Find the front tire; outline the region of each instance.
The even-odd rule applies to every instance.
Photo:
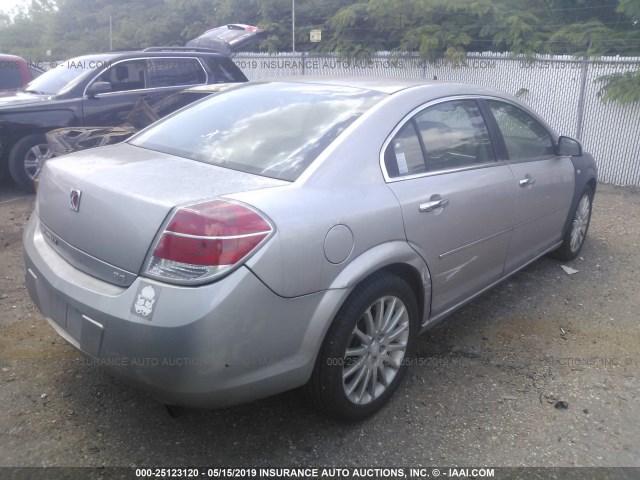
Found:
[[[418,308],[414,293],[408,283],[394,275],[385,273],[375,277],[356,287],[335,318],[328,332],[316,362],[311,379],[306,388],[308,394],[319,409],[340,420],[357,421],[371,416],[383,407],[398,387],[407,369],[407,360],[412,352],[418,328]]]
[[[52,154],[47,143],[45,135],[39,134],[33,134],[20,139],[12,148],[9,155],[9,170],[12,178],[22,189],[32,192],[34,191],[33,181],[39,174],[44,165],[45,161],[52,157]]]
[[[594,190],[588,185],[584,190],[573,213],[572,222],[568,230],[563,238],[563,242],[559,248],[551,254],[556,258],[565,261],[569,261],[575,259],[579,254],[584,244],[590,222],[594,194]]]

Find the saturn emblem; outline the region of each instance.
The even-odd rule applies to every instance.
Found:
[[[72,189],[70,193],[70,199],[69,208],[77,213],[79,210],[82,191],[78,189]]]

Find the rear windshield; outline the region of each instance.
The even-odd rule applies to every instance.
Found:
[[[213,95],[170,117],[132,138],[130,144],[240,171],[291,181],[295,180],[343,130],[386,95],[377,92],[345,87],[288,83],[271,83],[247,86]]]
[[[230,59],[216,57],[214,58],[208,58],[207,61],[210,71],[209,83],[247,82],[247,79],[241,71]]]

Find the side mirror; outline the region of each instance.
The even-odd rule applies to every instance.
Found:
[[[561,136],[558,141],[556,154],[563,156],[582,156],[582,149],[581,145],[578,141],[566,136]]]
[[[87,94],[89,98],[93,98],[97,95],[103,93],[110,92],[112,89],[111,83],[107,82],[99,81],[95,81],[87,90]]]

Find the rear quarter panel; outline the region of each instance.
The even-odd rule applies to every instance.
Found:
[[[279,295],[286,297],[294,297],[329,289],[342,270],[362,254],[378,245],[405,239],[401,214],[396,199],[386,185],[382,184],[363,186],[356,189],[331,189],[302,187],[296,185],[233,195],[229,197],[254,205],[267,214],[276,226],[276,234],[247,264],[257,276]],[[325,250],[325,240],[330,230],[337,225],[345,225],[351,233],[353,240],[346,239],[340,248],[347,252],[347,258],[339,263],[332,263],[327,257]]]

